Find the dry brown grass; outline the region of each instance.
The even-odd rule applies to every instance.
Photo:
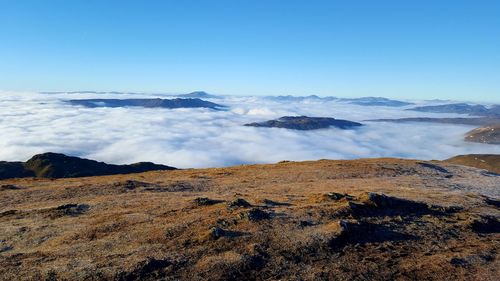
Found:
[[[446,162],[462,165],[474,167],[487,170],[491,172],[498,173],[500,174],[500,155],[490,154],[471,154],[469,155],[461,155],[453,157],[445,161],[448,161]]]
[[[0,279],[5,280],[361,280],[496,280],[499,275],[500,236],[498,232],[500,177],[485,175],[480,170],[437,162],[438,168],[410,160],[386,159],[365,159],[349,161],[284,162],[274,165],[251,165],[227,168],[175,171],[57,180],[35,179],[20,179],[1,181],[0,185],[14,185],[0,189]],[[252,206],[246,207],[228,206],[236,198],[246,199]],[[448,169],[446,173],[437,168]]]

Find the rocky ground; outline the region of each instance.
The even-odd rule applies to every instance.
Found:
[[[450,163],[392,159],[366,159],[349,161],[283,162],[273,165],[253,165],[214,169],[160,171],[137,174],[51,180],[26,178],[0,181],[0,280],[497,280],[500,275],[499,253],[500,249],[500,175],[491,172]]]

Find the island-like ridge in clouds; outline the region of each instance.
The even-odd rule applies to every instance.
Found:
[[[245,124],[245,126],[257,127],[280,128],[299,130],[311,130],[322,129],[331,127],[335,127],[341,129],[350,129],[361,126],[363,124],[356,122],[326,117],[319,117],[297,116],[285,116],[275,120],[270,120],[262,122],[257,122]]]

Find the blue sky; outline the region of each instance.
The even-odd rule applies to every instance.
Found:
[[[476,0],[364,0],[301,0],[177,0],[107,1],[99,0],[0,0],[0,90],[107,90],[153,92],[184,92],[203,90],[218,94],[266,95],[271,94],[357,96],[382,96],[398,98],[446,99],[500,101],[500,1]]]

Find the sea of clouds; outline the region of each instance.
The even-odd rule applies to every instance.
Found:
[[[77,93],[63,94],[0,92],[0,160],[13,161],[25,161],[36,153],[56,152],[118,164],[147,161],[183,168],[216,167],[254,163],[273,163],[284,160],[348,159],[374,157],[391,157],[429,159],[445,159],[458,154],[481,153],[500,153],[500,146],[463,142],[463,135],[475,126],[417,123],[364,122],[368,119],[414,117],[450,117],[461,116],[456,114],[435,114],[403,110],[413,106],[399,107],[353,105],[345,102],[310,99],[295,101],[282,101],[261,97],[245,97],[233,96],[208,100],[228,106],[227,110],[219,111],[208,109],[171,109],[134,107],[120,108],[86,108],[69,104],[64,100],[84,98],[119,98],[166,97],[158,95]],[[322,116],[361,122],[366,125],[352,131],[333,128],[311,131],[297,131],[284,129],[247,127],[241,125],[246,123],[263,121],[289,115]],[[433,102],[416,102],[420,105]]]

